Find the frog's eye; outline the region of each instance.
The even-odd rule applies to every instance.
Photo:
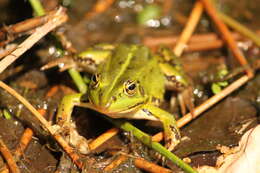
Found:
[[[100,75],[98,74],[94,74],[92,77],[91,82],[91,86],[92,88],[96,88],[97,87],[99,83]]]
[[[131,96],[135,94],[136,92],[137,87],[137,83],[133,81],[129,80],[125,82],[124,85],[124,90],[127,95]]]

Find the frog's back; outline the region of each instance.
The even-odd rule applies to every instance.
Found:
[[[144,94],[150,97],[154,97],[160,99],[163,97],[164,91],[164,76],[159,68],[157,60],[152,56],[148,48],[144,46],[136,45],[118,45],[113,52],[106,62],[98,69],[99,73],[102,73],[102,79],[106,92],[114,92],[119,89],[126,81],[135,81],[140,83],[140,87],[142,87]]]

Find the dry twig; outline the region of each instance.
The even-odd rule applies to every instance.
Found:
[[[2,168],[1,166],[1,170],[0,173],[10,173],[10,172],[7,166],[5,164]]]
[[[56,133],[56,131],[42,116],[28,101],[13,89],[1,81],[0,82],[0,87],[7,91],[7,92],[13,96],[18,100],[41,122],[41,124],[56,140],[68,154],[76,165],[80,168],[82,168],[83,163],[79,160],[80,158],[68,144],[60,135]]]
[[[85,14],[85,18],[88,19],[93,17],[100,13],[104,12],[105,11],[113,4],[115,0],[98,0],[91,11]]]
[[[0,55],[0,59],[1,59],[6,56],[10,54],[12,52],[17,48],[17,45],[15,44],[9,44],[9,45],[5,47],[5,48],[1,50]],[[1,44],[0,42],[0,46],[1,48]]]
[[[60,25],[66,21],[68,17],[67,16],[64,8],[61,7],[57,10],[52,12],[48,15],[49,17],[49,19],[47,23],[42,26],[37,28],[34,33],[27,38],[24,42],[19,45],[17,49],[13,51],[10,55],[6,56],[3,60],[0,61],[0,73],[1,73],[11,64],[17,59],[26,51],[31,48],[34,44],[51,31],[55,28]]]
[[[220,48],[224,46],[223,40],[222,40],[214,33],[209,33],[205,34],[196,34],[192,35],[186,48],[184,51],[190,52],[191,51],[200,51],[214,49]],[[162,44],[167,45],[175,45],[177,41],[179,38],[179,36],[166,36],[162,37],[145,37],[142,43],[149,47],[154,47],[158,46]],[[232,33],[233,38],[236,40],[242,39],[243,38],[240,34],[236,33]],[[260,34],[259,31],[258,34]]]
[[[196,2],[188,20],[188,21],[179,38],[175,47],[174,48],[173,52],[174,52],[176,56],[181,56],[181,55],[187,44],[187,43],[195,29],[203,11],[203,7],[201,3],[200,2]]]
[[[172,173],[172,171],[166,168],[164,168],[151,162],[149,162],[141,158],[136,158],[134,161],[135,166],[141,169],[151,173]]]
[[[40,26],[47,22],[49,16],[40,16],[42,17],[37,17],[25,20],[21,22],[17,23],[13,25],[5,26],[0,29],[0,47],[1,47],[12,41],[18,36],[20,36],[25,33],[31,31],[35,28]]]
[[[174,2],[174,0],[164,0],[163,5],[163,15],[169,15],[169,13],[171,10],[172,6]]]

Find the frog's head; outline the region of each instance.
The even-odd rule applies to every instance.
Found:
[[[117,114],[121,114],[130,112],[135,110],[147,101],[147,97],[144,92],[144,90],[140,84],[140,82],[136,80],[127,79],[123,80],[113,80],[111,81],[107,80],[106,75],[97,74],[92,77],[90,84],[88,95],[89,100],[95,108],[99,111],[112,116],[117,116]]]

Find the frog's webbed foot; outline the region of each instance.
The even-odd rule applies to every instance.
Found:
[[[181,136],[180,135],[179,130],[174,127],[170,125],[168,126],[172,129],[170,130],[164,129],[164,141],[165,145],[164,145],[167,150],[172,151],[173,151],[175,147],[179,144]],[[166,160],[166,158],[160,154],[158,153],[155,155],[158,160],[162,162],[162,164],[164,164]]]
[[[59,125],[53,125],[53,129],[54,127],[56,130],[55,134],[59,134],[64,137],[64,138],[71,146],[75,148],[75,150],[79,152],[81,154],[87,154],[90,152],[89,145],[88,146],[89,141],[84,137],[79,134],[77,130],[76,125],[74,122],[69,122],[71,123],[66,123],[61,126]]]
[[[179,144],[180,140],[180,135],[178,131],[177,133],[177,129],[172,130],[176,132],[172,133],[172,131],[170,134],[166,134],[165,132],[165,136],[164,138],[165,142],[165,146],[169,151],[173,151],[175,147]]]
[[[186,79],[185,82],[186,80],[185,85],[183,82],[177,81],[175,76],[170,76],[172,77],[167,77],[166,86],[167,89],[173,91],[177,92],[177,96],[178,102],[179,103],[182,115],[184,115],[188,112],[187,109],[190,111],[192,116],[194,117],[194,110],[193,93],[193,88],[191,83],[190,80]],[[175,95],[171,97],[175,97]]]
[[[89,145],[88,146],[89,142],[85,137],[84,137],[79,134],[76,128],[76,126],[74,122],[72,123],[71,123],[68,133],[68,134],[65,139],[69,142],[70,145],[75,147],[77,151],[81,154],[88,154],[90,152]]]
[[[182,115],[185,115],[187,113],[187,109],[186,109],[187,107],[190,112],[193,118],[195,116],[194,113],[194,106],[195,108],[193,101],[193,91],[192,87],[188,87],[186,88],[177,95],[179,104],[180,104],[181,111]]]

